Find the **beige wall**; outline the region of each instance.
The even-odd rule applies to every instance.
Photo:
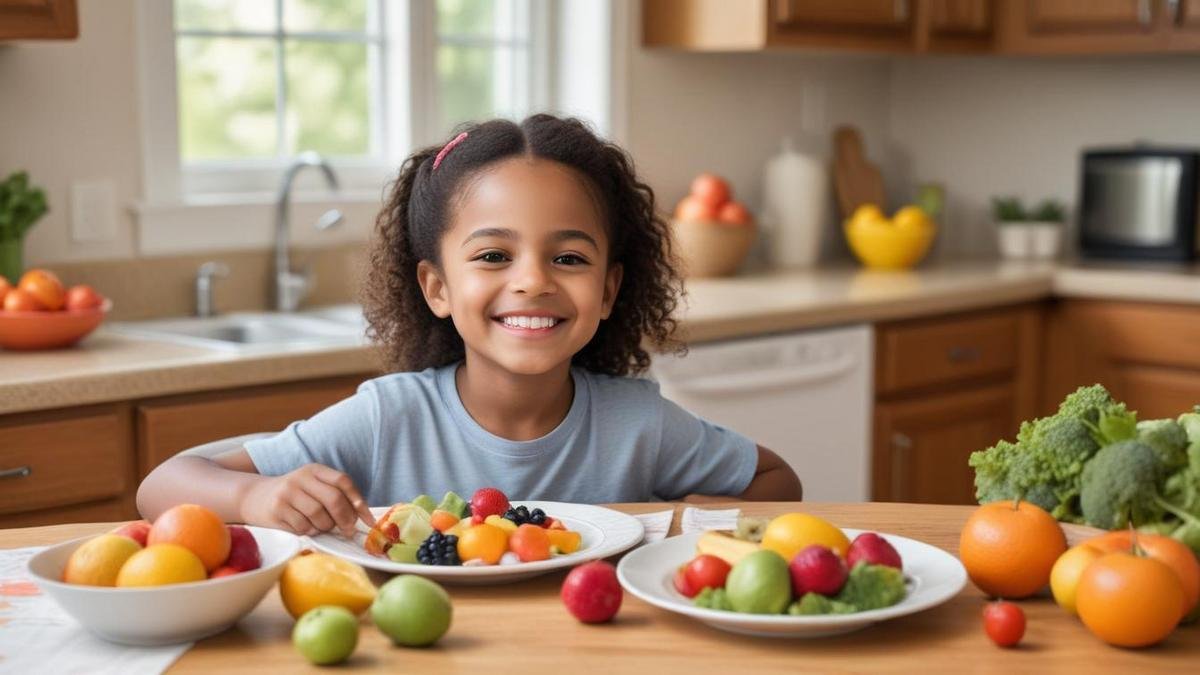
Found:
[[[28,169],[33,181],[45,188],[51,211],[33,227],[26,239],[26,266],[61,261],[133,257],[136,251],[134,225],[128,206],[136,200],[141,188],[141,154],[138,113],[134,0],[83,0],[79,5],[81,31],[78,41],[22,42],[0,47],[0,173],[6,175],[16,169]],[[113,241],[79,243],[70,240],[70,184],[74,181],[112,180],[115,188],[117,236]]]
[[[909,190],[914,181],[942,181],[948,193],[947,243],[955,250],[978,254],[995,250],[989,207],[991,195],[1014,194],[1031,201],[1053,196],[1073,208],[1077,205],[1080,149],[1101,144],[1130,144],[1140,139],[1156,143],[1200,146],[1200,55],[1112,58],[899,58],[892,64],[889,130],[901,154],[896,159],[898,179]]]

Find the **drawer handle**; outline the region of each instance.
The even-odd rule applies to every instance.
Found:
[[[981,356],[980,350],[976,347],[968,347],[956,346],[950,348],[947,353],[948,359],[953,363],[965,363],[977,361]]]
[[[17,467],[18,468],[0,470],[0,479],[7,478],[20,478],[29,476],[32,472],[31,467],[27,466]]]

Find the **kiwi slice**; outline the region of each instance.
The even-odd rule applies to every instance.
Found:
[[[757,543],[762,541],[764,531],[769,521],[767,518],[762,518],[743,516],[738,516],[734,537],[738,539]]]

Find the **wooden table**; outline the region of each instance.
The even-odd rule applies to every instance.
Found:
[[[985,599],[971,584],[950,602],[924,612],[884,622],[849,635],[817,639],[775,639],[746,637],[718,631],[685,617],[654,608],[627,594],[615,623],[583,626],[568,615],[557,596],[564,572],[525,581],[496,587],[447,587],[454,600],[454,620],[448,634],[431,649],[397,648],[365,619],[357,651],[346,666],[354,670],[373,670],[441,675],[458,672],[479,675],[513,671],[556,674],[636,672],[642,675],[669,673],[787,672],[1081,672],[1096,673],[1197,672],[1196,660],[1200,655],[1200,625],[1181,627],[1162,644],[1145,650],[1126,650],[1105,646],[1046,597],[1022,602],[1029,623],[1021,648],[1006,651],[993,646],[982,631],[980,613]],[[291,622],[274,591],[233,629],[198,643],[173,666],[171,673],[331,671],[310,666],[291,648]],[[898,504],[738,503],[746,514],[764,516],[798,510],[816,514],[842,526],[888,532],[922,540],[955,554],[960,530],[972,507]],[[112,523],[65,525],[0,531],[0,548],[49,544],[111,529]],[[614,507],[629,513],[654,512],[670,505],[630,504]],[[672,532],[678,532],[679,505]]]

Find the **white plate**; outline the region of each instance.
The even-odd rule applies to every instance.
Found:
[[[592,560],[605,558],[622,552],[638,544],[644,536],[644,527],[637,518],[600,506],[542,501],[513,501],[513,505],[526,505],[529,509],[540,508],[549,516],[562,521],[569,529],[581,533],[581,547],[575,553],[553,557],[549,560],[503,565],[461,567],[399,563],[367,553],[363,547],[363,535],[357,536],[353,541],[336,534],[324,533],[311,538],[313,545],[320,550],[355,562],[363,566],[395,574],[417,574],[437,581],[462,584],[497,584],[531,577],[561,568],[571,567]],[[370,511],[378,518],[390,507],[374,507]]]
[[[967,576],[964,568],[955,557],[933,546],[912,539],[880,533],[902,556],[907,589],[906,597],[899,603],[891,607],[845,615],[800,616],[747,614],[696,607],[673,587],[673,576],[677,568],[696,556],[696,543],[701,533],[696,532],[670,538],[645,546],[626,555],[618,564],[618,577],[622,586],[635,596],[657,607],[692,617],[716,628],[742,634],[770,637],[820,637],[850,632],[880,621],[917,612],[945,602],[956,595],[965,585]],[[865,531],[852,529],[842,529],[850,539]]]

